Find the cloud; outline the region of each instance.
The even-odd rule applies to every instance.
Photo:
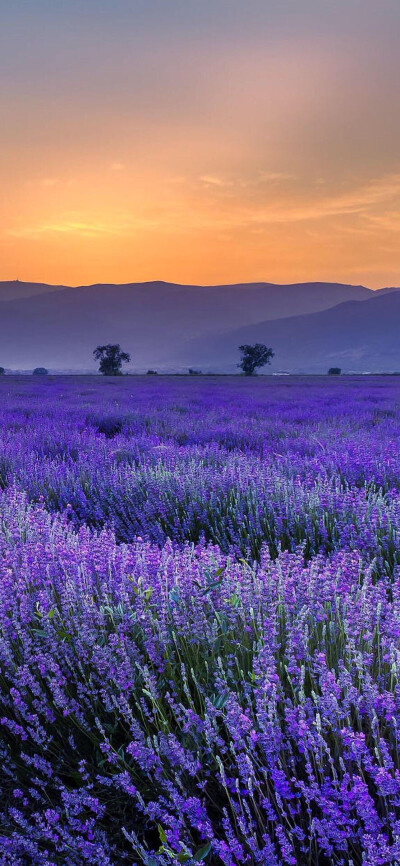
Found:
[[[328,195],[299,204],[293,204],[287,201],[274,201],[267,207],[254,203],[238,208],[236,212],[223,217],[229,223],[235,223],[239,225],[292,223],[324,220],[330,217],[352,215],[360,215],[378,223],[383,218],[378,215],[374,217],[374,207],[385,203],[396,202],[400,195],[400,174],[395,174],[376,179],[372,179],[366,183],[339,195]],[[385,212],[385,221],[389,215]]]
[[[202,186],[223,190],[228,189],[230,190],[235,189],[241,190],[246,189],[261,189],[266,185],[277,185],[288,181],[292,181],[296,180],[295,175],[284,172],[261,170],[254,176],[249,176],[242,174],[236,174],[229,177],[223,176],[216,174],[205,174],[200,176],[199,180]]]
[[[75,235],[88,238],[97,238],[103,236],[124,236],[138,230],[143,229],[153,228],[157,226],[157,222],[153,220],[148,220],[140,218],[127,218],[117,222],[104,222],[65,218],[51,223],[45,223],[8,230],[5,234],[9,237],[30,239],[38,239],[50,235]]]
[[[304,223],[317,224],[333,218],[338,218],[338,224],[334,230],[345,231],[351,227],[340,218],[351,217],[363,218],[353,227],[368,231],[383,229],[397,230],[399,221],[400,173],[376,178],[339,194],[328,194],[327,189],[310,185],[305,195],[301,191],[301,197],[295,196],[291,188],[284,193],[277,186],[274,194],[268,189],[267,197],[263,193],[263,186],[259,187],[251,181],[246,188],[249,195],[243,198],[243,190],[246,180],[234,180],[217,175],[202,175],[203,194],[198,184],[177,184],[175,188],[179,193],[161,201],[154,202],[150,209],[151,215],[136,213],[128,213],[104,220],[89,217],[82,212],[67,213],[55,219],[10,229],[6,232],[7,236],[22,238],[38,238],[48,235],[78,235],[90,238],[105,236],[125,236],[136,231],[150,231],[157,229],[163,232],[180,234],[196,230],[260,230],[264,227]],[[216,204],[214,192],[221,190],[221,199]],[[226,189],[229,199],[222,195]]]
[[[200,177],[200,181],[207,186],[222,188],[232,185],[232,181],[223,178],[216,175],[204,175]]]
[[[295,175],[288,173],[283,172],[261,171],[258,176],[258,180],[262,182],[271,183],[280,182],[290,180],[296,180]]]
[[[382,214],[368,214],[367,217],[369,224],[373,227],[386,231],[398,233],[400,229],[400,210],[394,210],[390,212],[385,212]]]

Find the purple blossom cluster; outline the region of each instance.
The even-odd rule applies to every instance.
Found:
[[[400,379],[307,380],[122,380],[111,383],[82,378],[34,383],[14,379],[1,384],[0,461],[0,862],[12,866],[114,866],[118,864],[244,866],[386,866],[400,862],[400,767],[398,733],[400,722],[400,500],[400,460],[396,441],[400,425]]]

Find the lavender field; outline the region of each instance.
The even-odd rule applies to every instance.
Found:
[[[0,384],[0,863],[12,866],[115,866],[119,864],[241,866],[329,866],[374,866],[400,863],[400,543],[400,377],[284,378],[51,377],[44,379],[2,377]]]

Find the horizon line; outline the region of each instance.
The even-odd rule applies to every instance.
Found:
[[[363,288],[369,291],[378,292],[384,289],[399,288],[400,286],[393,285],[385,285],[374,288],[363,283],[344,282],[340,280],[296,280],[293,282],[273,282],[266,280],[246,280],[234,282],[210,283],[186,283],[176,282],[172,280],[158,279],[124,281],[120,282],[100,281],[73,284],[67,283],[50,283],[46,281],[37,279],[31,280],[15,278],[11,279],[0,279],[0,285],[13,283],[24,285],[37,285],[48,286],[51,288],[93,288],[97,286],[112,286],[147,285],[160,284],[171,285],[186,288],[224,288],[240,286],[255,286],[253,285],[280,287],[312,285],[328,285],[347,286],[355,288]]]

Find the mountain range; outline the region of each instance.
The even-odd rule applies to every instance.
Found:
[[[72,287],[15,281],[0,283],[0,364],[9,370],[28,370],[42,365],[55,372],[93,371],[97,368],[92,353],[96,345],[116,341],[133,356],[130,369],[141,372],[151,368],[166,372],[185,371],[190,367],[200,368],[205,372],[235,372],[238,358],[238,346],[243,343],[264,342],[275,350],[275,359],[267,371],[309,372],[316,373],[325,372],[329,366],[340,366],[344,371],[367,372],[387,372],[400,370],[400,288],[392,287],[374,291],[362,286],[320,282],[283,285],[256,283],[215,286],[181,285],[159,281],[118,285],[106,284]]]

